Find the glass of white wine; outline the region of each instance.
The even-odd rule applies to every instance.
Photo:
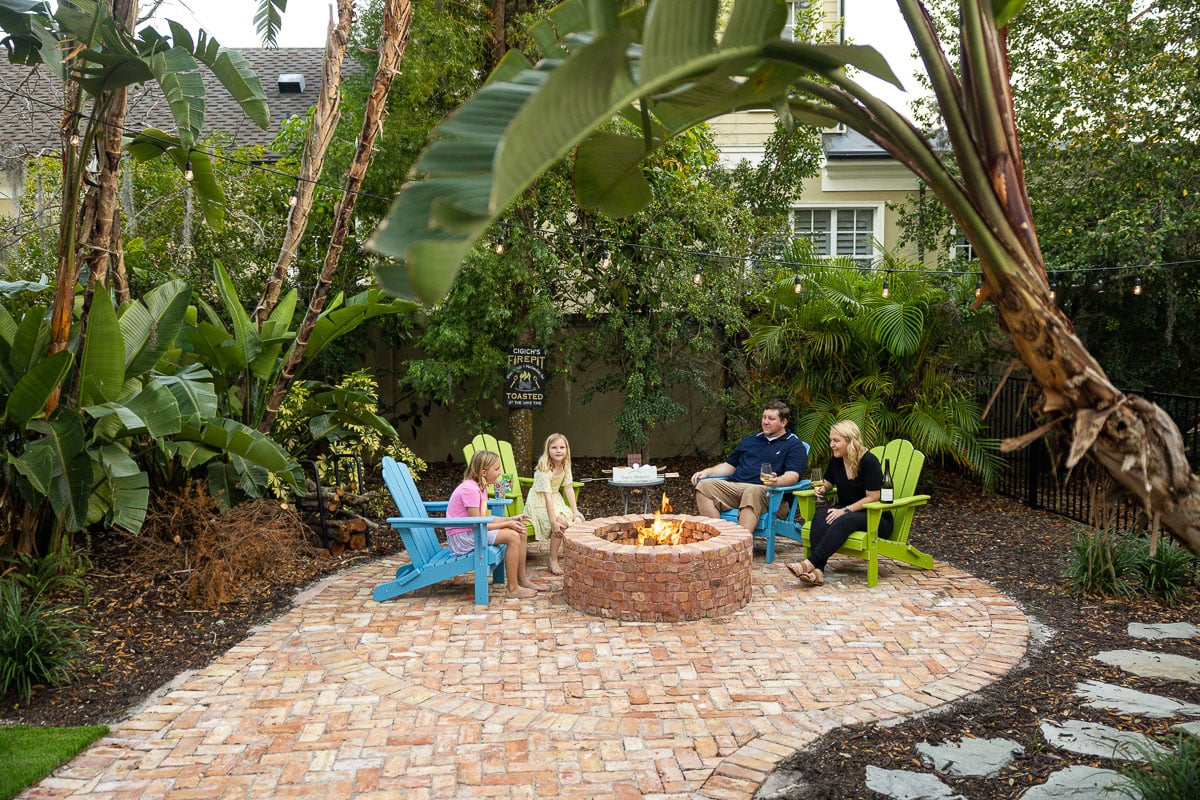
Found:
[[[762,463],[760,467],[760,479],[763,484],[768,484],[775,476],[772,465],[769,463]]]
[[[823,475],[822,470],[818,468],[814,468],[811,472],[810,479],[814,491],[823,481]],[[819,493],[816,498],[817,504],[821,504],[825,501]]]

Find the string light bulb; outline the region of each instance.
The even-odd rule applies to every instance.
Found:
[[[1053,304],[1056,300],[1056,282],[1050,281],[1050,286],[1049,299]]]
[[[693,283],[698,286],[702,285],[702,280],[701,267],[697,264],[693,278]]]
[[[184,180],[191,183],[194,179],[194,172],[189,149],[189,153],[185,163],[184,174]]]
[[[295,207],[298,202],[298,187],[294,187],[289,196],[288,203],[289,207]]]
[[[977,278],[974,295],[976,299],[979,299],[982,293],[983,287],[983,283],[981,278]]]
[[[1142,295],[1143,291],[1140,276],[1136,276],[1133,289],[1133,293],[1136,297]]]
[[[885,299],[890,296],[890,284],[889,277],[885,276],[883,283],[881,295]]]
[[[72,131],[70,137],[69,142],[72,147],[78,147],[81,143],[81,138],[79,129],[77,124],[73,124]]]
[[[600,268],[608,268],[612,264],[611,252],[607,249],[603,249],[599,264]]]
[[[798,295],[802,293],[803,289],[802,281],[799,275],[797,274],[794,279],[793,288],[794,293]]]
[[[503,233],[497,237],[496,245],[494,249],[496,254],[503,254],[505,250],[505,245]]]

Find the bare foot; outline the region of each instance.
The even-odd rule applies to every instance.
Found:
[[[537,591],[532,589],[520,586],[509,587],[507,591],[507,599],[529,599],[537,596]]]
[[[552,574],[557,576],[563,574],[563,570],[557,561],[551,561],[549,564],[549,569]]]
[[[543,591],[547,591],[550,587],[546,585],[527,580],[526,582],[519,583],[520,586],[525,588],[532,589],[539,592]]]

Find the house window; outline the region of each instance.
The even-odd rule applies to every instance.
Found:
[[[799,0],[798,2],[787,2],[788,15],[787,22],[781,35],[784,40],[793,41],[797,41],[795,33],[798,26],[797,16],[802,12],[808,9],[810,3],[806,0]]]
[[[960,230],[951,249],[951,258],[957,260],[975,260],[977,257],[972,245],[965,235]]]
[[[813,254],[817,256],[847,256],[866,269],[877,259],[874,248],[876,212],[875,208],[800,208],[794,210],[793,233],[798,238],[807,238],[812,242]]]

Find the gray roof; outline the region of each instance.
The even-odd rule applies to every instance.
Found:
[[[270,126],[265,132],[253,122],[206,68],[202,68],[206,91],[205,134],[220,130],[232,136],[237,145],[269,145],[279,130],[281,121],[293,115],[303,116],[316,101],[322,84],[323,48],[238,49],[245,56],[263,84],[270,114]],[[23,157],[36,152],[57,153],[61,147],[59,131],[62,115],[63,93],[60,81],[43,68],[12,64],[0,54],[0,156]],[[175,134],[176,127],[158,85],[153,83],[131,88],[125,126],[133,132],[152,126]],[[286,73],[303,75],[304,90],[298,93],[280,92],[278,78]],[[356,65],[348,58],[343,66],[352,70]]]
[[[891,155],[877,144],[855,130],[848,128],[841,132],[822,134],[822,145],[827,159],[892,159]]]

